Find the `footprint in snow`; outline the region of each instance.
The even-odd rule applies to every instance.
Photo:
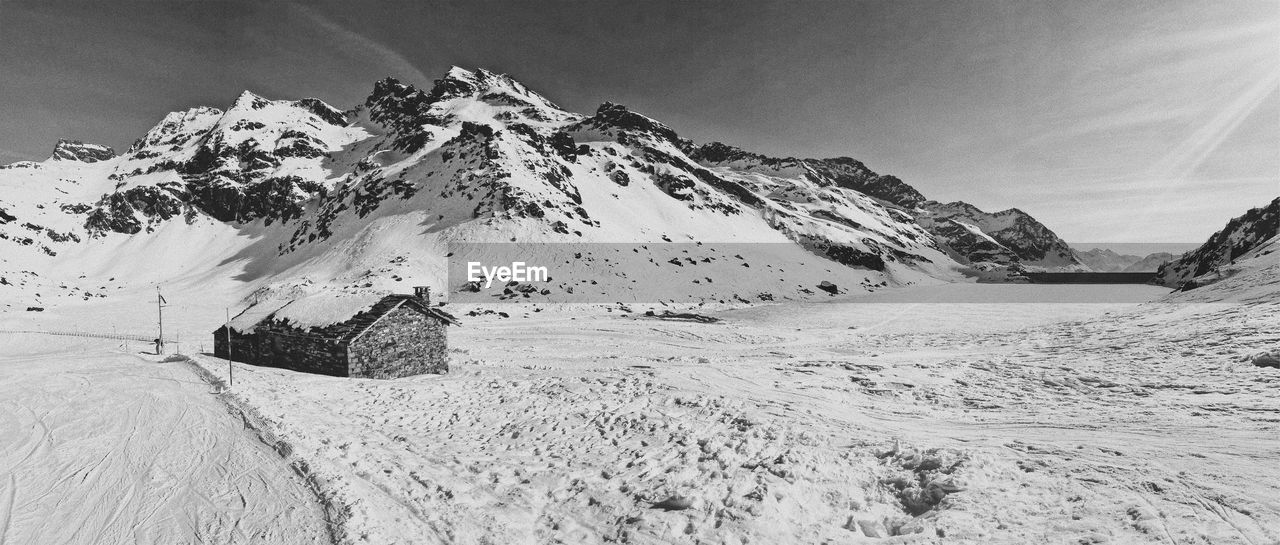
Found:
[[[657,502],[652,505],[653,508],[668,511],[685,510],[693,506],[693,499],[678,495],[674,495],[661,501]]]

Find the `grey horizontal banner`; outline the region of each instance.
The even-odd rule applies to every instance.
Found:
[[[583,303],[633,303],[760,302],[784,297],[794,299],[818,293],[821,281],[871,285],[881,282],[879,271],[845,266],[824,259],[791,243],[727,244],[658,242],[641,244],[621,243],[570,244],[566,243],[451,243],[448,256],[448,286],[451,301],[472,303],[541,301]]]
[[[657,243],[450,243],[447,261],[447,288],[449,302],[460,303],[721,304],[730,305],[793,301],[826,301],[845,298],[853,302],[972,303],[1100,303],[1137,302],[1157,299],[1170,290],[1151,285],[1155,273],[1030,273],[1015,279],[1022,284],[985,284],[981,287],[946,284],[898,261],[887,265],[845,248],[833,258],[822,249],[809,250],[792,243]],[[964,281],[963,275],[956,271],[955,279]]]

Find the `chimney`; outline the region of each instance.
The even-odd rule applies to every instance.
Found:
[[[430,288],[425,286],[415,286],[414,289],[414,296],[421,300],[425,304],[430,304]]]

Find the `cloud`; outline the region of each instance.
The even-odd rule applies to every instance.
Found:
[[[388,47],[332,20],[308,6],[290,3],[291,7],[300,13],[308,20],[326,32],[330,33],[329,37],[338,41],[340,46],[349,51],[366,55],[374,58],[389,70],[397,78],[417,84],[425,84],[431,82],[433,78],[428,77],[403,55]]]

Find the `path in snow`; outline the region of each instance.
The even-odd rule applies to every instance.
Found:
[[[0,333],[0,544],[193,543],[242,543],[291,544],[328,542],[326,523],[313,495],[278,456],[252,437],[184,363],[159,363],[156,357],[127,353],[111,344],[48,336]]]

